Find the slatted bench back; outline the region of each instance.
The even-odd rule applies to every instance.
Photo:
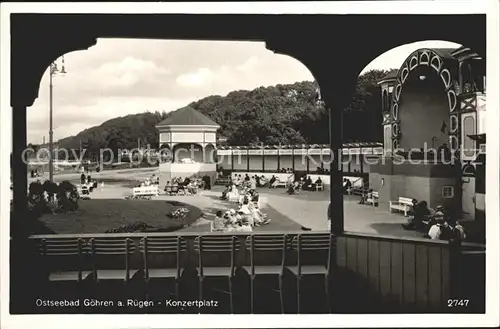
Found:
[[[237,252],[240,248],[240,243],[238,238],[234,236],[224,235],[207,235],[197,237],[194,241],[194,247],[198,256],[198,267],[216,267],[229,266],[233,269],[235,267]]]
[[[144,269],[146,274],[149,269],[157,268],[168,269],[176,269],[178,277],[180,276],[180,270],[186,262],[186,257],[187,243],[181,236],[159,236],[157,237],[146,237],[142,238],[139,245],[139,249],[142,255]]]

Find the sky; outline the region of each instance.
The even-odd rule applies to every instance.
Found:
[[[298,81],[313,80],[311,73],[304,65],[295,59],[284,55],[278,55],[266,49],[263,42],[182,41],[176,40],[151,40],[99,39],[96,45],[85,51],[72,52],[64,56],[66,74],[53,76],[53,116],[54,140],[74,135],[85,129],[102,123],[113,118],[148,111],[173,111],[201,98],[213,95],[225,95],[234,90],[249,90],[262,86],[293,83]],[[38,98],[28,112],[28,142],[38,144],[48,140],[49,120],[49,75],[47,70],[42,79]],[[409,54],[418,48],[452,48],[460,46],[451,42],[435,41],[427,41],[404,45],[393,49],[379,56],[366,66],[363,72],[373,69],[386,69],[399,68]],[[62,63],[60,58],[57,63],[60,69]]]

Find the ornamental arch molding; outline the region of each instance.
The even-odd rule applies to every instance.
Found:
[[[401,124],[400,116],[401,98],[401,94],[405,84],[412,72],[421,67],[428,67],[434,74],[438,76],[442,83],[448,100],[449,120],[448,125],[449,145],[452,150],[456,150],[459,148],[460,132],[458,112],[459,104],[458,96],[459,90],[458,76],[459,72],[459,65],[457,60],[448,54],[442,53],[436,49],[419,49],[410,54],[403,63],[398,71],[393,93],[392,98],[391,117],[393,133],[392,134],[392,144],[394,149],[400,147],[400,139],[404,132],[404,128]]]

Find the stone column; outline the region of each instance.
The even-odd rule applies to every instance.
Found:
[[[28,175],[27,164],[23,160],[23,152],[27,146],[27,135],[26,106],[13,106],[13,139],[11,163],[12,172],[13,194],[13,216],[12,221],[18,221],[23,220],[27,212],[27,205]],[[11,232],[13,227],[15,225],[11,225]]]
[[[343,79],[338,76],[332,77],[319,81],[326,107],[329,113],[330,133],[330,150],[332,157],[330,168],[331,227],[331,232],[338,235],[344,231],[344,215],[343,192],[342,148],[343,140],[343,112],[349,103],[351,95],[355,90],[357,76],[354,70],[351,76],[347,76]],[[325,209],[325,218],[326,214],[327,209]]]

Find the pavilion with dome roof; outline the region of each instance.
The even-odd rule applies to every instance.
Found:
[[[161,186],[165,185],[167,181],[171,181],[175,177],[209,176],[213,182],[216,176],[216,134],[220,126],[215,122],[206,116],[189,106],[187,106],[170,113],[167,118],[156,125],[159,133],[159,143],[162,154],[159,168],[160,174],[160,182]]]

